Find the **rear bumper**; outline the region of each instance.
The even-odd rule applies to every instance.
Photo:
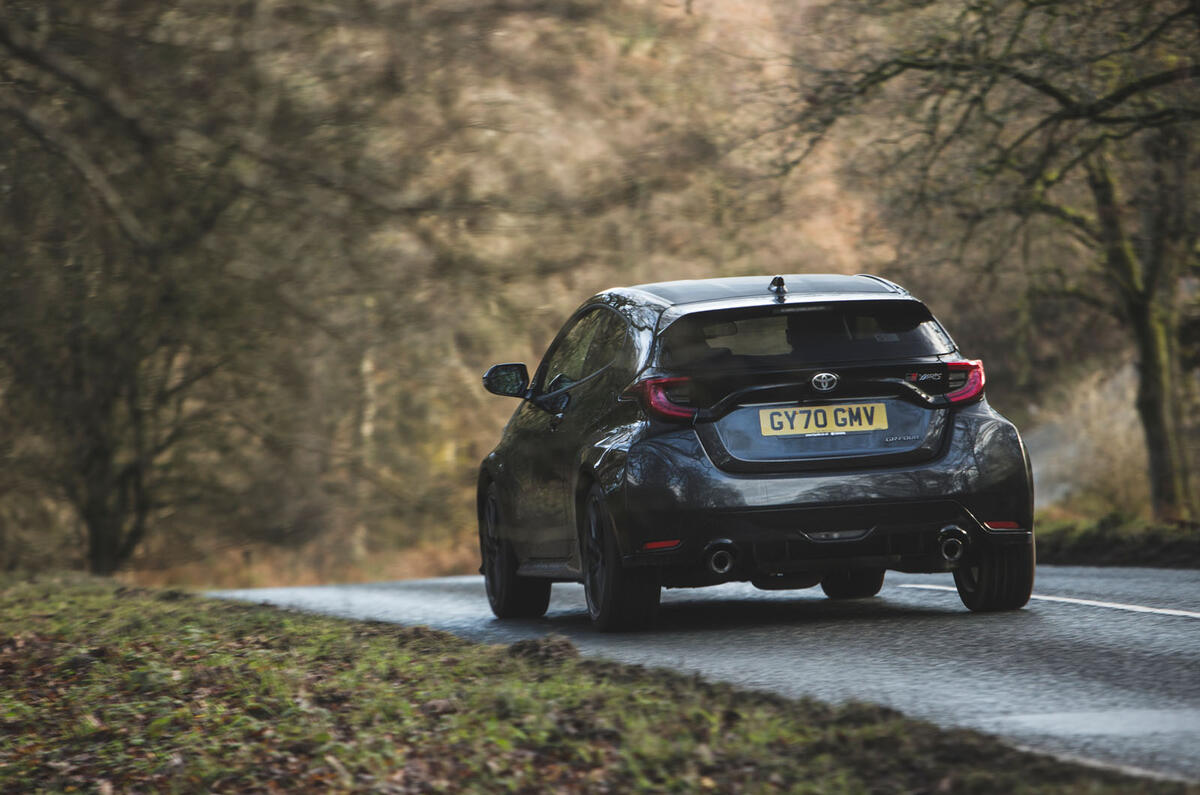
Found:
[[[1001,544],[1032,544],[1032,489],[1027,457],[1015,427],[983,403],[957,411],[942,456],[911,466],[784,474],[744,474],[722,471],[709,460],[693,430],[683,430],[640,442],[629,450],[621,504],[613,505],[626,565],[662,566],[665,584],[698,585],[719,581],[862,566],[878,566],[906,571],[945,571],[954,567],[939,551],[939,532],[951,524],[966,531],[969,541],[960,565],[982,550]],[[704,566],[706,551],[725,541],[734,549],[737,565],[729,576],[715,577]],[[984,522],[1015,522],[1020,529],[997,531],[986,528]],[[644,550],[644,544],[678,539],[678,547]]]

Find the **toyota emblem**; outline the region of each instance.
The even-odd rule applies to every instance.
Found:
[[[839,378],[835,373],[823,372],[813,376],[811,383],[813,388],[821,392],[829,392],[836,388]]]

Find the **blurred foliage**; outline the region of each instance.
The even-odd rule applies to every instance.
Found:
[[[969,353],[987,358],[993,399],[1020,419],[1031,417],[1048,384],[1128,357],[1121,322],[1038,292],[1032,263],[1059,263],[1068,277],[1088,270],[1077,246],[1025,231],[1015,269],[977,258],[959,261],[936,246],[916,257],[902,185],[869,149],[881,122],[855,117],[833,148],[807,156],[803,169],[780,168],[779,132],[794,132],[794,68],[811,44],[820,44],[830,67],[882,29],[879,20],[850,30],[816,25],[808,7],[781,2],[752,7],[728,0],[672,5],[646,0],[358,0],[0,1],[0,507],[0,567],[87,566],[99,572],[129,566],[146,579],[261,583],[473,570],[473,473],[516,404],[484,393],[478,376],[493,361],[535,361],[573,306],[600,288],[662,279],[781,272],[887,270],[929,301]],[[943,213],[923,228],[960,232],[959,219]],[[1195,327],[1181,322],[1185,352],[1195,350]]]
[[[1109,566],[1142,566],[1162,568],[1200,569],[1200,525],[1193,522],[1158,523],[1120,512],[1103,513],[1081,516],[1059,509],[1053,509],[1041,513],[1038,518],[1037,554],[1039,563],[1070,565]]]
[[[1048,398],[1035,413],[1036,426],[1024,434],[1036,475],[1039,505],[1074,510],[1083,515],[1098,516],[1120,513],[1130,516],[1150,516],[1150,501],[1144,436],[1135,410],[1136,376],[1132,365],[1127,365],[1117,370],[1076,368],[1068,382],[1047,390]]]
[[[7,1],[0,25],[0,240],[5,250],[0,295],[0,562],[28,567],[52,559],[104,571],[209,562],[244,544],[310,545],[324,573],[372,559],[373,553],[430,539],[456,544],[472,525],[471,474],[513,404],[483,395],[477,376],[493,359],[535,360],[570,309],[592,291],[617,283],[755,269],[783,188],[753,182],[734,145],[741,125],[727,93],[755,79],[761,64],[723,61],[702,39],[701,22],[687,14],[637,2],[369,2],[333,4],[311,0],[69,3]]]
[[[894,246],[886,270],[927,294],[936,312],[961,321],[962,341],[998,353],[993,373],[1033,391],[1054,387],[1079,359],[1111,369],[1115,350],[1131,350],[1137,373],[1136,406],[1147,443],[1151,505],[1160,518],[1193,518],[1199,509],[1189,473],[1196,457],[1197,403],[1186,343],[1200,308],[1200,144],[1200,8],[1185,0],[1142,2],[993,0],[908,3],[848,0],[810,5],[794,12],[794,86],[779,99],[778,147],[781,170],[795,169],[826,139],[842,148],[847,180],[873,198],[883,239]]]

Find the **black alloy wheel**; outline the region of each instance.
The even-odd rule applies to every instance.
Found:
[[[544,615],[548,607],[552,582],[548,579],[524,577],[517,574],[518,563],[511,544],[500,535],[502,524],[498,488],[493,482],[488,488],[480,513],[479,529],[482,566],[489,603],[494,614],[499,618],[530,618]]]
[[[827,597],[834,599],[856,599],[873,597],[879,592],[884,581],[885,569],[854,569],[831,573],[824,576],[821,582],[821,587]]]
[[[1027,546],[1002,547],[977,553],[977,557],[954,571],[955,583],[961,600],[966,607],[975,612],[990,612],[1020,609],[1027,604],[1032,593],[1036,560],[1035,548],[1032,543]]]
[[[656,569],[650,568],[623,568],[611,517],[607,509],[602,491],[594,485],[589,492],[583,509],[580,545],[586,602],[590,618],[597,629],[605,632],[642,629],[653,625],[660,603],[661,590]]]

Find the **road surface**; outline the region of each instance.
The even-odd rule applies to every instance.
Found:
[[[492,618],[479,576],[355,585],[222,591],[214,595],[286,606],[341,616],[427,625],[492,644],[557,633],[569,636],[585,655],[678,670],[793,697],[810,696],[830,702],[858,700],[880,703],[947,727],[969,727],[996,734],[1021,747],[1198,782],[1200,774],[1200,571],[1143,569],[1039,566],[1034,598],[1025,610],[1006,614],[971,615],[961,606],[949,575],[910,575],[890,572],[881,594],[873,599],[838,603],[824,598],[820,590],[765,592],[737,583],[710,588],[665,591],[658,628],[650,633],[605,636],[590,629],[580,585],[557,584],[545,619],[501,622]]]

